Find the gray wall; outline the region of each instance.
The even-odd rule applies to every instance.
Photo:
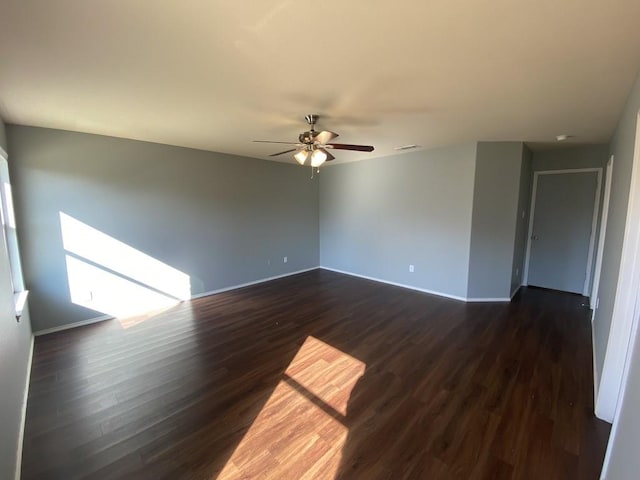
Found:
[[[523,144],[519,142],[479,142],[477,146],[476,167],[473,200],[473,210],[469,264],[468,298],[509,298],[511,293],[511,280],[513,267],[518,205],[522,166]]]
[[[532,163],[532,168],[534,171],[555,170],[585,168],[605,168],[609,157],[609,145],[591,145],[593,146],[575,147],[566,147],[549,150],[539,151],[533,152]]]
[[[599,306],[595,313],[593,324],[597,375],[601,378],[610,329],[617,284],[625,228],[634,150],[637,114],[640,108],[640,75],[631,92],[610,144],[610,153],[615,156],[612,178],[611,193],[599,290],[598,294]],[[640,431],[637,440],[640,441]]]
[[[523,273],[526,257],[526,252],[528,232],[528,225],[531,199],[532,177],[532,151],[525,145],[523,145],[522,154],[522,163],[520,179],[517,211],[516,230],[514,242],[514,252],[511,276],[511,285],[510,290],[512,295],[522,283]]]
[[[365,161],[331,166],[320,172],[320,262],[322,266],[459,297],[466,297],[476,148],[475,143],[433,150],[420,151]],[[415,273],[409,273],[409,264],[415,265]]]
[[[100,316],[103,312],[91,310],[71,303],[59,215],[62,212],[190,276],[192,295],[299,270],[318,266],[318,182],[310,179],[309,171],[298,166],[137,141],[47,129],[8,125],[7,134],[12,156],[12,173],[26,285],[31,291],[31,314],[35,332]]]
[[[23,312],[20,322],[16,322],[10,267],[5,242],[0,240],[0,390],[0,472],[0,479],[13,479],[15,474],[19,435],[25,398],[25,392],[32,341],[32,337],[28,309]],[[6,144],[3,137],[4,125],[0,118],[0,144],[6,151]]]

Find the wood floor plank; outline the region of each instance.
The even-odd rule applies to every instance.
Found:
[[[523,289],[511,303],[468,304],[322,270],[318,270],[188,302],[158,314],[122,321],[114,320],[36,338],[26,419],[22,471],[23,479],[339,479],[343,480],[422,479],[598,479],[610,427],[593,416],[590,314],[579,296],[538,289]]]

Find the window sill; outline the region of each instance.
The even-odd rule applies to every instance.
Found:
[[[22,315],[27,298],[28,294],[28,289],[23,291],[14,293],[14,302],[16,315],[16,319],[19,320]]]

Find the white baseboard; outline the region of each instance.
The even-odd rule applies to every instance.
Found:
[[[192,300],[229,291],[254,285],[311,271],[318,269],[322,269],[369,280],[409,289],[437,296],[470,303],[489,302],[510,302],[517,291],[513,293],[511,298],[506,297],[492,298],[470,298],[448,294],[446,293],[395,282],[373,277],[362,275],[356,273],[323,266],[316,266],[279,275],[260,279],[253,281],[192,295],[190,299]],[[113,319],[113,316],[105,315],[34,332],[35,336],[44,335],[78,327]]]
[[[26,381],[24,389],[22,409],[21,410],[21,418],[16,456],[16,461],[15,480],[20,480],[21,474],[22,457],[27,407],[28,397],[34,350],[34,336],[32,333],[28,360]]]
[[[108,315],[103,315],[101,316],[92,318],[80,321],[45,329],[34,332],[34,336],[39,336],[53,333],[70,329],[91,324],[113,319],[115,317]]]
[[[324,266],[320,266],[319,268],[330,271],[378,282],[422,292],[437,296],[470,303],[510,302],[512,297],[511,298],[505,297],[500,297],[494,298],[488,297],[472,298],[459,296],[414,286],[390,281],[374,277],[363,275],[348,271],[333,268]]]
[[[483,297],[479,298],[467,298],[466,301],[470,303],[475,302],[511,302],[515,296],[524,285],[522,284],[517,286],[511,294],[510,297],[503,297],[487,298]]]
[[[418,291],[438,296],[460,301],[467,301],[466,297],[462,297],[445,293],[422,288],[410,285],[393,282],[386,280],[374,277],[359,274],[352,272],[341,270],[323,266],[320,266],[321,269],[365,279],[373,281],[387,284],[399,287]]]
[[[592,322],[591,327],[592,349],[593,376],[594,396],[594,409],[595,411],[595,406],[597,402],[599,385],[599,381],[597,369],[596,356],[595,344],[594,327]]]
[[[300,270],[279,275],[260,279],[253,281],[197,294],[191,296],[190,300],[192,300],[233,290],[274,280],[311,271],[321,267],[316,267]],[[104,315],[92,318],[47,329],[40,330],[34,333],[35,336],[40,336],[66,330],[99,322],[113,319],[115,317],[108,315]]]
[[[484,302],[488,303],[495,302],[510,302],[512,298],[506,297],[481,297],[479,298],[466,298],[465,302],[472,303],[480,303]]]
[[[322,267],[316,266],[314,267],[308,268],[279,275],[260,279],[253,281],[245,283],[222,288],[197,294],[191,296],[191,300],[196,299],[229,291],[254,285],[299,274],[315,270]]]

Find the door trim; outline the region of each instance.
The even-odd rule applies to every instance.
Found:
[[[592,322],[594,317],[597,306],[598,291],[599,289],[602,264],[608,219],[608,215],[611,191],[613,167],[614,167],[614,155],[611,155],[606,167],[604,195],[602,203],[602,211],[599,231],[598,244],[592,289],[590,299],[590,306],[592,310]]]
[[[611,422],[615,420],[619,409],[619,402],[627,381],[626,373],[629,359],[635,339],[634,333],[638,328],[638,307],[640,300],[638,293],[640,286],[640,113],[636,118],[636,127],[630,188],[619,271],[610,328],[595,408],[596,417]]]
[[[535,205],[537,193],[538,180],[540,175],[587,173],[593,172],[597,174],[597,181],[593,212],[592,225],[590,238],[585,280],[583,286],[583,296],[589,296],[588,286],[591,279],[591,270],[593,263],[593,257],[595,240],[595,236],[599,210],[602,174],[602,167],[592,168],[567,169],[559,170],[546,170],[534,172],[528,232],[523,280],[523,285],[528,285],[528,279],[530,262],[531,244],[531,238],[533,234],[533,227],[535,212]]]

